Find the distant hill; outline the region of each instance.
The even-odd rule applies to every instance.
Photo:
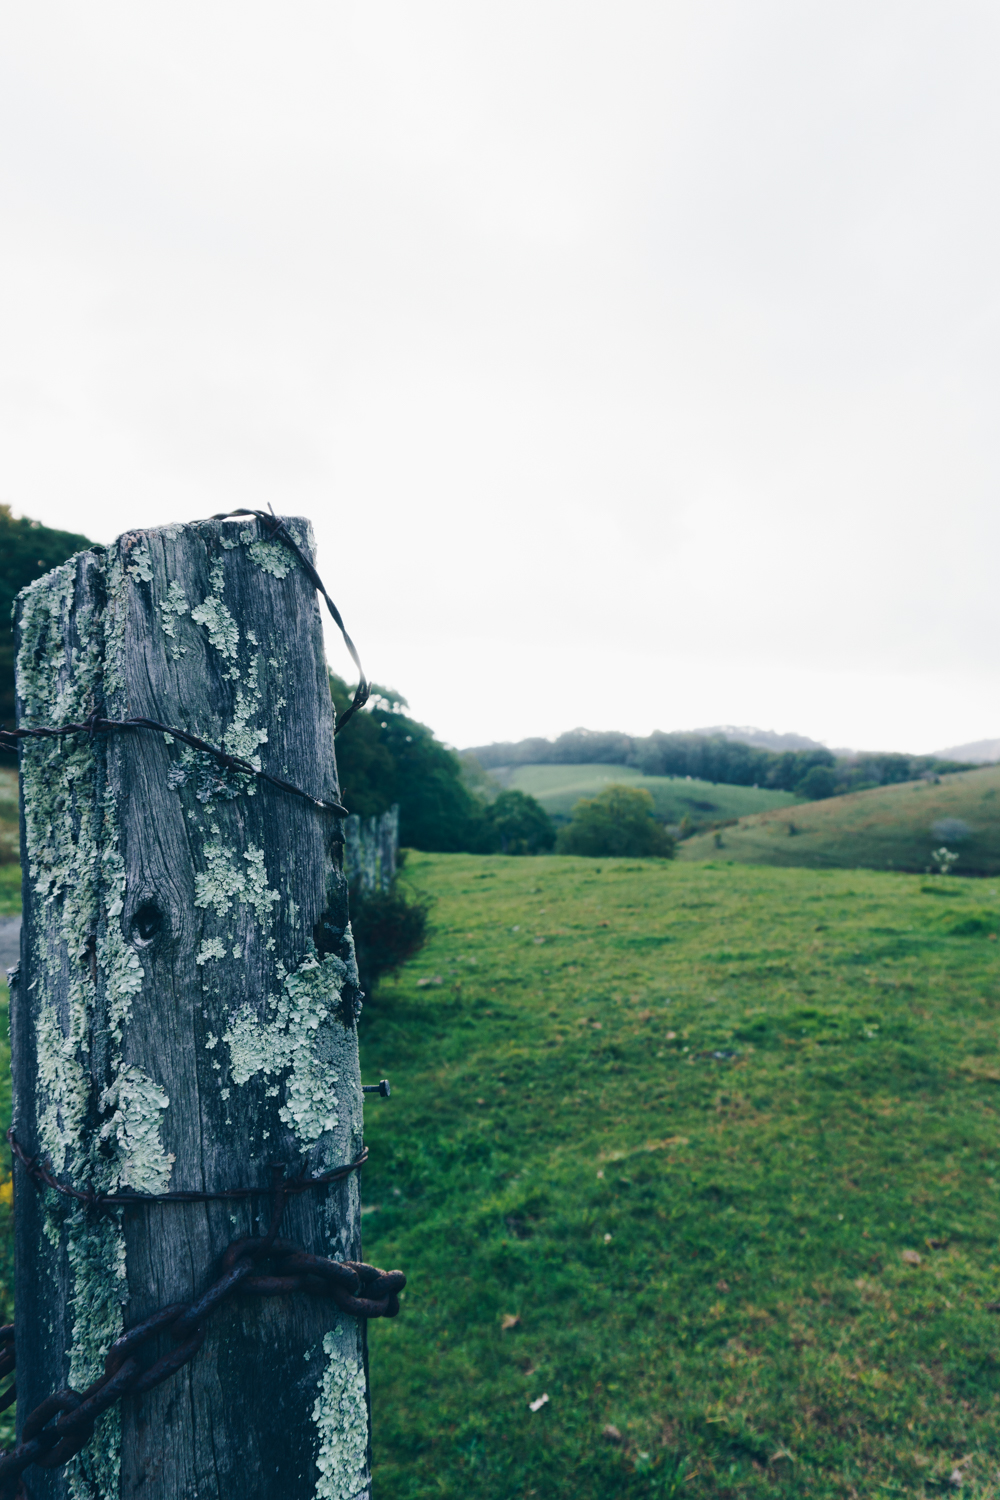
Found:
[[[710,783],[791,792],[807,800],[863,788],[904,782],[925,774],[941,774],[964,768],[961,762],[891,753],[837,753],[802,736],[725,726],[715,730],[665,733],[658,731],[642,738],[614,731],[595,731],[579,728],[562,734],[554,740],[536,738],[474,747],[462,753],[490,771],[528,765],[627,766],[646,776],[689,777]],[[768,744],[750,743],[741,735],[754,735]]]
[[[986,739],[935,752],[938,756],[959,762],[982,764],[1000,762],[1000,739]]]
[[[814,739],[794,733],[779,733],[748,726],[721,725],[691,730],[691,734],[704,737],[721,737],[731,741],[773,751],[818,750],[827,748]]]
[[[671,827],[696,832],[750,814],[776,808],[798,806],[792,793],[761,788],[711,783],[686,777],[645,776],[634,767],[599,764],[571,765],[531,764],[511,767],[491,773],[505,787],[531,794],[558,824],[567,821],[580,798],[595,796],[616,782],[651,792],[656,817]]]
[[[1000,766],[959,772],[938,780],[927,779],[868,790],[745,818],[727,829],[694,836],[677,846],[680,859],[714,859],[784,866],[889,869],[921,873],[930,868],[932,851],[945,845],[959,855],[955,875],[1000,876]]]

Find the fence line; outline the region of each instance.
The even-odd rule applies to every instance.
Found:
[[[344,872],[352,889],[358,889],[365,893],[389,890],[396,874],[398,849],[399,817],[398,804],[381,815],[363,819],[357,815],[351,815],[345,821]]]

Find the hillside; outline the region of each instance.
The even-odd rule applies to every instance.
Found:
[[[953,747],[935,753],[937,757],[950,759],[955,761],[980,764],[1000,761],[1000,739],[992,738]]]
[[[932,849],[945,845],[960,855],[955,874],[994,876],[1000,874],[1000,767],[989,767],[949,775],[939,781],[919,781],[869,790],[797,806],[792,813],[767,812],[744,819],[717,835],[697,835],[679,846],[680,857],[687,860],[719,858],[751,863],[789,866],[894,869],[921,873],[930,866]]]
[[[668,1500],[832,1500],[955,1493],[947,1480],[959,1464],[964,1495],[992,1496],[1000,1422],[996,1391],[1000,976],[1000,903],[982,884],[885,874],[540,858],[412,855],[406,877],[434,900],[432,944],[365,1008],[360,1029],[364,1078],[391,1077],[393,1098],[366,1103],[365,1254],[409,1275],[399,1319],[369,1325],[377,1493],[402,1500],[461,1495],[466,1500]],[[923,893],[925,886],[954,889],[948,902]]]
[[[575,803],[583,797],[592,797],[614,783],[647,789],[653,798],[656,817],[670,825],[680,825],[686,817],[689,828],[710,828],[721,822],[766,810],[779,809],[797,805],[799,800],[791,793],[678,777],[646,776],[634,767],[607,764],[571,765],[530,764],[514,766],[490,773],[501,785],[528,793],[537,799],[556,822],[568,820]]]

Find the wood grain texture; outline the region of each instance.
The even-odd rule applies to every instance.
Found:
[[[357,993],[339,820],[267,785],[253,785],[154,733],[135,733],[54,747],[26,743],[23,750],[26,871],[22,961],[13,1004],[15,1127],[28,1149],[61,1150],[60,1172],[88,1170],[96,1185],[160,1191],[267,1184],[272,1161],[319,1171],[349,1161],[362,1147],[362,1109],[356,1035]],[[325,798],[337,798],[332,712],[316,595],[289,550],[267,542],[258,521],[208,522],[130,534],[75,561],[71,588],[50,574],[48,613],[39,627],[39,599],[22,596],[18,612],[20,721],[30,723],[39,707],[69,717],[84,692],[111,718],[143,716],[190,730]],[[103,1423],[72,1474],[32,1472],[37,1500],[116,1495],[138,1500],[297,1500],[367,1496],[362,1328],[321,1297],[235,1299],[213,1318],[204,1348],[176,1377]],[[20,1413],[83,1367],[107,1334],[109,1295],[127,1328],[162,1305],[203,1291],[228,1241],[258,1231],[269,1201],[130,1207],[108,1231],[41,1199],[18,1174],[17,1288]],[[357,1177],[291,1201],[281,1231],[319,1254],[361,1257]],[[30,800],[67,775],[75,790],[49,823],[62,824],[53,879],[93,885],[93,899],[67,919],[65,893],[37,890],[46,852]],[[77,1069],[67,1082],[51,1064],[54,1024]],[[94,831],[66,860],[60,852],[84,823]],[[35,680],[48,673],[71,686],[59,699]],[[82,663],[86,643],[101,658],[90,682]],[[309,544],[308,523],[289,520],[295,534]],[[76,775],[66,770],[72,756],[88,764]]]

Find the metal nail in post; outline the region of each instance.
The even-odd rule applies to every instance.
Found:
[[[390,1097],[391,1091],[388,1079],[382,1079],[378,1084],[366,1085],[362,1086],[362,1091],[364,1094],[375,1093],[385,1098]]]

